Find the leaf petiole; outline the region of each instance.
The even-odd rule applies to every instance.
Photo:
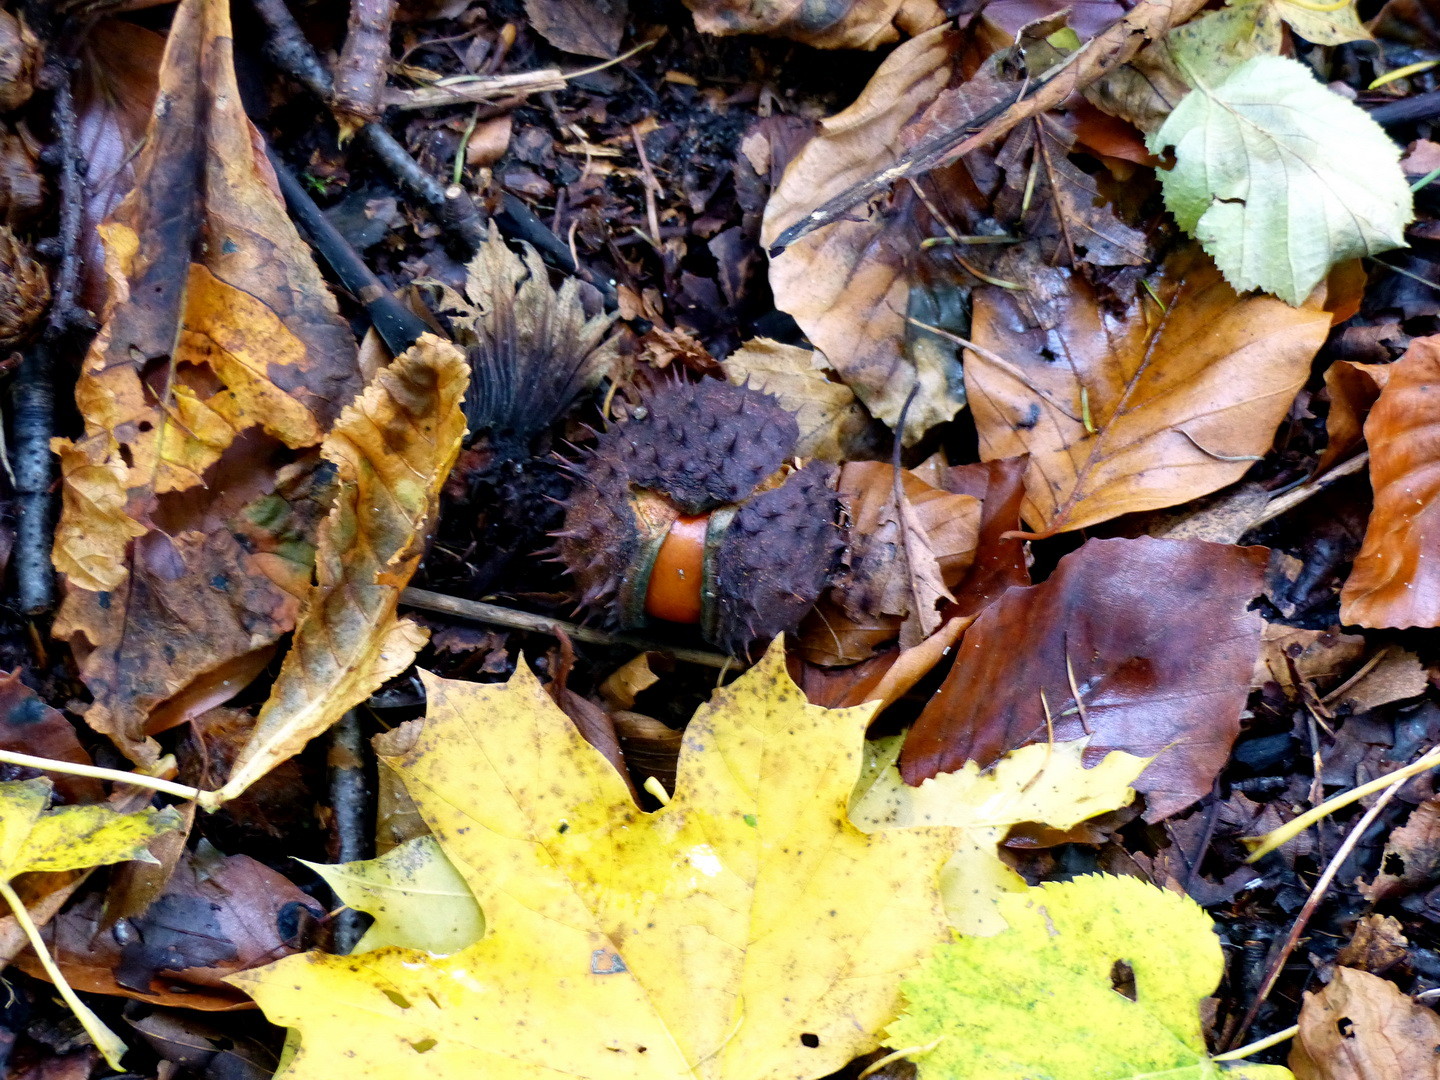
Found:
[[[140,773],[123,771],[35,756],[16,752],[0,750],[0,763],[12,764],[52,772],[94,778],[149,789],[189,800],[203,801],[202,796],[209,794],[196,788]]]
[[[111,1068],[121,1072],[121,1061],[128,1049],[125,1043],[80,999],[56,964],[23,902],[7,881],[0,881],[0,897],[5,900],[34,951],[39,962],[61,997],[77,1018]]]

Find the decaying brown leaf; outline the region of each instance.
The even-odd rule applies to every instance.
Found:
[[[440,491],[459,453],[466,426],[460,406],[471,374],[459,348],[428,334],[386,368],[340,418],[320,452],[337,467],[339,490],[332,510],[318,531],[315,584],[310,590],[289,651],[256,726],[214,802],[233,798],[280,762],[292,756],[390,678],[405,670],[428,635],[412,621],[397,618],[398,597],[416,570],[437,514]]]
[[[974,761],[985,767],[1008,751],[1032,743],[1090,738],[1085,760],[1094,762],[1115,748],[1154,759],[1134,786],[1147,796],[1146,820],[1162,820],[1209,792],[1238,732],[1260,643],[1261,619],[1245,608],[1262,591],[1267,549],[1189,541],[1140,539],[1092,540],[1060,561],[1053,574],[1038,586],[1011,589],[983,611],[960,643],[953,668],[912,729],[900,756],[902,775],[911,784]]]
[[[1416,806],[1403,826],[1393,830],[1387,841],[1379,871],[1372,882],[1359,885],[1361,893],[1373,903],[1405,896],[1430,886],[1440,872],[1440,800],[1431,799]]]
[[[828,362],[818,352],[764,338],[757,338],[747,342],[722,362],[726,377],[735,385],[747,385],[772,395],[787,409],[795,413],[801,434],[795,450],[798,456],[836,462],[866,457],[872,447],[866,437],[870,426],[868,415],[850,388],[827,377]]]
[[[616,57],[623,36],[629,8],[628,0],[525,0],[525,10],[534,28],[555,47],[566,52],[605,59]]]
[[[1440,1077],[1440,1017],[1431,1009],[1415,1002],[1390,982],[1365,972],[1343,967],[1336,969],[1331,983],[1318,993],[1305,992],[1297,1033],[1288,1063],[1297,1080],[1436,1080]]]
[[[1351,939],[1337,955],[1335,961],[1337,966],[1354,968],[1374,974],[1381,974],[1405,958],[1409,945],[1400,921],[1394,917],[1372,913],[1361,918]]]
[[[920,386],[906,420],[905,440],[913,442],[932,426],[952,418],[965,403],[964,388],[953,346],[907,322],[916,267],[925,238],[945,235],[944,225],[934,220],[930,206],[954,228],[969,231],[981,199],[964,163],[935,172],[916,187],[900,185],[889,200],[865,213],[818,230],[772,259],[770,278],[777,306],[791,314],[845,382],[876,417],[895,428],[913,387]],[[822,122],[819,132],[792,161],[766,207],[762,237],[766,244],[822,203],[896,159],[937,111],[956,125],[1001,100],[1006,88],[992,64],[954,93],[945,90],[963,77],[954,55],[958,35],[942,26],[903,44],[888,57],[852,106]]]
[[[160,92],[144,147],[135,163],[136,185],[103,229],[111,290],[102,330],[87,356],[76,391],[86,435],[73,443],[60,440],[64,505],[53,554],[67,589],[54,634],[70,641],[95,701],[85,719],[138,761],[156,754],[148,734],[231,697],[263,666],[275,641],[293,627],[311,556],[312,516],[287,501],[312,493],[313,448],[360,385],[354,340],[275,191],[273,172],[242,109],[233,71],[228,5],[221,0],[185,0],[176,12],[160,72]]]
[[[914,647],[940,627],[942,604],[954,600],[949,587],[962,579],[974,560],[981,516],[981,502],[972,496],[951,493],[926,483],[918,475],[878,462],[848,462],[841,468],[838,489],[850,516],[850,568],[844,579],[832,589],[805,624],[801,648],[810,661],[825,664],[848,664],[869,656],[879,646],[899,636],[902,650]]]
[[[718,35],[761,33],[790,38],[816,47],[872,49],[921,32],[944,22],[947,14],[935,0],[686,0],[699,30]]]
[[[1117,313],[1086,280],[1062,268],[1029,266],[1024,293],[987,286],[976,290],[972,336],[978,348],[966,353],[965,376],[984,460],[1030,454],[1024,519],[1042,536],[1077,529],[1124,514],[1178,504],[1234,482],[1267,450],[1332,322],[1316,298],[1299,310],[1266,295],[1237,296],[1207,258],[1192,249],[1172,260],[1152,284],[1154,295],[1138,285],[1124,295]]]
[[[1257,687],[1272,680],[1290,697],[1297,692],[1297,679],[1310,682],[1318,693],[1323,694],[1340,682],[1341,678],[1356,668],[1365,651],[1364,637],[1342,633],[1337,629],[1321,631],[1293,627],[1266,621],[1263,628],[1261,650],[1252,684]]]
[[[1362,547],[1341,593],[1341,617],[1344,622],[1367,627],[1440,627],[1440,560],[1435,557],[1440,545],[1440,378],[1440,338],[1419,338],[1390,369],[1385,385],[1363,425],[1370,452],[1370,474],[1375,500]]]

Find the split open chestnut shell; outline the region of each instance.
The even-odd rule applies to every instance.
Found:
[[[799,431],[794,416],[768,394],[712,379],[693,383],[671,381],[647,393],[629,418],[609,427],[576,470],[580,480],[568,503],[564,527],[556,536],[558,554],[580,585],[582,607],[598,613],[617,629],[634,629],[652,619],[698,624],[705,639],[732,654],[747,655],[752,645],[795,627],[830,582],[844,549],[840,504],[831,484],[833,468],[815,462],[797,469],[792,462]]]

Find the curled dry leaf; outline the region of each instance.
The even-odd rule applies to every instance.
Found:
[[[1154,759],[1134,786],[1147,796],[1146,819],[1154,822],[1180,811],[1208,792],[1237,735],[1260,644],[1261,618],[1245,608],[1262,591],[1267,550],[1201,542],[1143,538],[1092,540],[1060,561],[1052,575],[1039,585],[1009,590],[981,613],[960,643],[954,666],[913,727],[901,754],[901,774],[912,784],[972,761],[983,767],[1014,748],[1033,743],[1091,737],[1086,760],[1094,761],[1113,748]]]
[[[460,405],[471,373],[458,347],[427,334],[380,373],[364,394],[346,409],[320,451],[337,468],[338,495],[317,536],[316,583],[310,590],[290,648],[255,728],[237,758],[230,778],[214,798],[217,803],[234,797],[278,763],[294,755],[387,680],[407,668],[428,636],[416,623],[396,617],[399,595],[415,572],[437,515],[439,494],[458,455],[466,427]]]
[[[1370,452],[1370,476],[1375,499],[1362,547],[1341,593],[1341,621],[1367,627],[1440,627],[1440,561],[1435,556],[1440,537],[1440,360],[1439,336],[1418,339],[1390,368],[1387,381],[1363,425]]]
[[[1318,993],[1306,992],[1300,1013],[1299,1027],[1288,1063],[1297,1080],[1440,1080],[1440,1017],[1431,1009],[1417,1003],[1388,981],[1365,972],[1342,967],[1335,970],[1331,983]]]
[[[815,351],[759,337],[747,342],[721,363],[728,380],[737,385],[746,385],[774,396],[786,410],[794,413],[801,433],[795,451],[798,456],[836,462],[863,457],[870,446],[866,436],[870,418],[850,388],[827,377],[828,361]]]
[[[916,188],[905,184],[867,213],[816,230],[771,260],[770,279],[778,307],[792,315],[839,375],[876,417],[895,428],[913,387],[920,386],[907,418],[905,440],[912,443],[931,427],[952,418],[964,404],[964,387],[953,345],[910,324],[912,286],[923,240],[945,232],[932,218],[926,200],[960,230],[970,232],[981,200],[963,163],[931,174]],[[957,90],[945,89],[962,76],[954,55],[958,35],[942,26],[899,46],[882,65],[850,108],[822,122],[820,131],[790,164],[766,207],[761,241],[767,244],[818,206],[891,163],[932,124],[963,122],[1002,100],[1007,88],[992,63]]]
[[[699,30],[718,35],[761,33],[790,38],[815,47],[872,49],[927,30],[945,21],[946,13],[935,0],[747,0],[686,0]]]
[[[1137,285],[1116,312],[1085,279],[1065,269],[1033,266],[1025,271],[1030,287],[1024,294],[987,286],[976,290],[973,338],[979,350],[966,353],[966,379],[984,460],[1030,454],[1024,518],[1042,536],[1077,529],[1124,514],[1176,505],[1234,482],[1267,450],[1331,325],[1317,297],[1299,310],[1266,295],[1237,296],[1208,259],[1191,250],[1172,260],[1152,284],[1154,295]]]
[[[160,92],[146,142],[135,164],[136,185],[103,230],[111,289],[104,325],[86,358],[76,391],[86,433],[74,443],[58,439],[64,503],[53,554],[65,578],[65,598],[53,632],[71,643],[95,702],[85,718],[135,760],[148,761],[157,753],[147,734],[225,701],[263,666],[275,641],[293,627],[312,554],[314,506],[325,501],[312,449],[360,385],[354,343],[317,269],[282,206],[267,159],[243,111],[233,72],[228,5],[221,0],[184,0],[176,12],[160,71]]]
[[[914,473],[879,462],[849,462],[842,466],[837,488],[850,516],[850,569],[844,580],[829,591],[821,606],[806,622],[801,646],[809,661],[827,664],[848,664],[869,656],[879,646],[899,636],[902,649],[913,648],[941,625],[941,605],[953,600],[949,585],[959,582],[974,560],[981,515],[980,500],[931,486]]]
[[[1322,475],[1349,455],[1363,441],[1365,420],[1388,380],[1394,365],[1361,363],[1341,360],[1330,365],[1323,376],[1331,406],[1326,418],[1327,444],[1315,468],[1315,475]]]

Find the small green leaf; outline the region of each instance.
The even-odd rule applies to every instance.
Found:
[[[1174,146],[1176,165],[1161,175],[1166,204],[1184,230],[1196,237],[1237,291],[1261,288],[1298,307],[1335,263],[1405,245],[1404,227],[1413,217],[1412,198],[1399,164],[1400,150],[1360,108],[1319,84],[1302,63],[1278,57],[1261,56],[1247,61],[1216,85],[1203,85],[1203,74],[1189,72],[1199,87],[1185,97],[1147,143],[1155,154]]]
[[[324,865],[301,861],[321,875],[346,905],[372,915],[376,920],[357,944],[353,952],[360,953],[390,945],[446,955],[456,952],[480,939],[484,931],[484,917],[470,889],[434,839],[428,835],[410,840],[375,859],[336,865]]]
[[[1254,1080],[1292,1080],[1290,1072],[1280,1067],[1244,1065],[1227,1072],[1207,1055],[1199,1012],[1200,1001],[1217,987],[1225,963],[1209,917],[1190,899],[1132,878],[1092,875],[1004,896],[1000,903],[1010,929],[992,938],[962,938],[937,948],[905,985],[906,1011],[886,1030],[888,1045],[898,1048],[936,1046],[914,1056],[921,1080],[1013,1080],[1017,1077],[1062,1077],[1066,1080],[1131,1080],[1162,1075],[1168,1080],[1208,1080],[1221,1076]]]

